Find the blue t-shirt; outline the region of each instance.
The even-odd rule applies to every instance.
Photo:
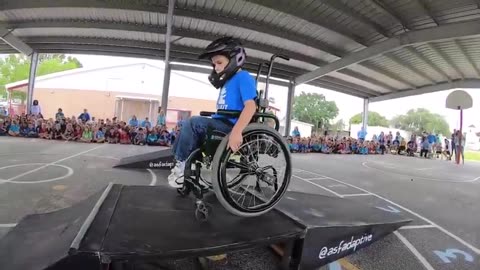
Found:
[[[246,71],[242,71],[244,70],[238,72],[226,82],[224,86],[220,90],[219,96],[217,100],[217,110],[225,110],[242,111],[245,107],[244,103],[249,100],[254,100],[257,95],[256,89],[255,82],[254,78]],[[228,118],[234,125],[239,118]],[[221,118],[226,116],[214,114],[211,118]]]
[[[137,127],[138,125],[138,120],[136,119],[130,119],[129,122],[129,126],[133,127]]]
[[[96,133],[96,138],[104,138],[104,134],[103,131],[98,130]]]
[[[20,126],[18,125],[12,124],[9,129],[10,131],[15,132],[19,132],[20,130]]]

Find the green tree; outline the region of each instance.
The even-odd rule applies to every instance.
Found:
[[[330,130],[335,131],[344,131],[345,129],[345,124],[343,119],[339,119],[339,120],[332,125],[331,124]]]
[[[309,123],[314,125],[318,128],[328,128],[330,125],[330,120],[334,119],[338,114],[339,110],[334,101],[327,101],[324,95],[315,93],[308,93],[302,92],[301,94],[295,97],[292,112],[293,118],[303,122]]]
[[[378,113],[373,111],[369,111],[368,114],[368,126],[374,126],[389,127],[389,121],[383,116]],[[363,112],[357,114],[350,118],[349,124],[361,124],[363,120]]]
[[[6,92],[5,85],[14,82],[28,79],[30,67],[31,58],[24,55],[12,54],[0,60],[0,96],[5,96]],[[73,57],[67,57],[63,54],[39,54],[39,62],[37,68],[36,76],[40,76],[53,73],[83,67],[79,60]],[[13,98],[20,98],[24,102],[27,94],[19,92],[13,92]]]
[[[422,108],[418,108],[409,110],[405,115],[399,115],[395,117],[391,120],[391,123],[394,127],[412,132],[418,135],[420,135],[423,131],[436,133],[444,135],[448,135],[450,133],[450,129],[449,125],[443,116],[438,114],[432,113],[426,109]]]

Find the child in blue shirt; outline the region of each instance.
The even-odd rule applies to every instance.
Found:
[[[94,135],[94,142],[99,143],[104,143],[105,141],[105,133],[103,132],[103,128],[101,127],[97,129]]]
[[[213,68],[212,72],[209,76],[210,83],[216,88],[220,90],[217,102],[217,110],[226,110],[241,111],[240,117],[228,117],[216,114],[210,118],[206,117],[196,116],[190,118],[186,120],[173,146],[173,152],[178,164],[172,169],[172,173],[168,178],[171,186],[178,187],[183,183],[183,174],[185,166],[185,162],[189,155],[201,144],[208,126],[223,133],[229,134],[228,148],[235,152],[242,146],[243,139],[242,132],[247,127],[256,111],[256,102],[257,92],[255,79],[250,75],[248,71],[242,69],[246,59],[246,53],[240,41],[231,37],[224,37],[214,41],[206,47],[204,51],[199,58],[209,60]]]
[[[148,135],[147,134],[147,138],[146,141],[147,145],[154,146],[160,144],[157,142],[158,140],[157,132],[155,130],[151,130],[153,131],[150,131]]]
[[[10,126],[8,133],[11,136],[16,137],[20,136],[20,126],[19,126],[17,121],[15,119]]]

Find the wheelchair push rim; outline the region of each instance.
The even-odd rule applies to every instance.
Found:
[[[238,151],[234,153],[229,149],[227,149],[228,139],[227,135],[218,148],[213,160],[212,185],[219,201],[229,212],[241,216],[257,216],[265,213],[272,209],[281,199],[287,190],[290,182],[291,174],[291,160],[286,141],[276,130],[265,125],[256,123],[248,125],[243,134],[244,142]],[[235,181],[229,181],[227,175],[227,169],[231,156],[240,154],[244,160],[236,164],[245,172],[237,175],[238,179]],[[269,158],[283,158],[283,163],[279,166],[273,166],[267,163],[265,166],[259,165],[261,158]],[[241,184],[248,175],[250,181],[247,186]],[[266,198],[267,193],[272,195],[268,198]],[[275,145],[276,149],[272,149],[272,145]],[[273,192],[268,191],[269,188],[273,189]],[[256,157],[253,153],[257,153]]]

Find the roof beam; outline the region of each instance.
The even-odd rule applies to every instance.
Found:
[[[480,78],[480,71],[476,64],[473,62],[470,56],[463,45],[461,43],[459,40],[454,40],[455,45],[457,46],[459,50],[466,59],[467,61],[472,67],[475,71],[477,76]]]
[[[383,55],[398,65],[402,66],[407,69],[416,74],[425,80],[430,82],[432,84],[436,84],[436,81],[431,78],[421,70],[409,64],[400,58],[396,56],[391,53],[386,53],[388,54]]]
[[[101,52],[111,52],[118,50],[120,54],[129,53],[144,55],[143,57],[150,54],[158,58],[164,58],[164,47],[162,43],[157,43],[129,40],[70,37],[30,37],[25,39],[29,44],[37,50],[42,51],[47,50],[52,51],[57,49],[64,50],[80,51],[85,50],[84,54],[89,54],[94,51]],[[171,50],[176,53],[177,58],[180,53],[183,57],[182,61],[189,59],[191,64],[207,63],[204,61],[199,61],[197,58],[202,49],[173,44]],[[274,74],[280,78],[290,80],[297,76],[306,72],[307,70],[279,63],[274,63]],[[354,90],[367,92],[373,96],[379,95],[381,93],[362,86],[344,81],[340,79],[335,79],[340,83],[347,84]],[[250,68],[256,72],[257,65],[269,61],[269,59],[263,59],[248,57],[247,62]]]
[[[389,37],[393,35],[389,34],[383,26],[370,19],[369,18],[358,13],[354,10],[341,2],[342,1],[334,0],[321,0],[321,2],[335,9],[340,11],[348,16],[353,18],[359,22],[373,29],[377,32],[385,37]]]
[[[417,0],[417,2],[419,5],[424,11],[434,22],[438,27],[440,25],[439,21],[435,18],[431,9],[428,5],[425,0]]]
[[[427,86],[415,89],[416,90],[407,90],[401,91],[394,93],[376,97],[370,98],[370,102],[376,102],[394,99],[399,98],[412,96],[424,94],[429,93],[437,92],[454,89],[476,89],[480,88],[480,79],[469,79],[467,80],[459,80],[453,81],[449,83],[447,82],[431,86]]]
[[[157,26],[122,23],[101,22],[83,21],[71,21],[63,20],[61,21],[33,21],[19,22],[3,23],[3,25],[8,25],[9,28],[19,29],[42,28],[66,28],[89,29],[115,30],[124,31],[129,31],[143,33],[152,33],[166,35],[166,28]],[[281,53],[287,55],[291,58],[300,61],[314,65],[319,66],[329,63],[326,61],[296,52],[287,50],[280,47],[276,47],[246,40],[242,43],[248,48],[265,52],[276,53]],[[219,37],[211,33],[203,32],[195,30],[195,31],[187,29],[180,29],[179,26],[174,25],[172,32],[172,36],[179,36],[185,38],[190,38],[204,40],[213,40]],[[179,40],[177,39],[172,41],[172,44]]]
[[[13,36],[12,30],[7,29],[2,27],[0,27],[0,40],[1,40],[17,51],[26,55],[29,56],[33,53],[33,49],[24,42],[19,38],[14,35]]]
[[[445,81],[451,82],[451,78],[448,75],[429,59],[424,56],[419,52],[411,46],[408,46],[404,48],[418,58],[428,65],[428,66],[434,70],[439,74],[445,79]]]
[[[391,79],[399,82],[408,86],[413,89],[415,88],[415,85],[409,82],[409,81],[402,78],[396,74],[386,70],[382,70],[371,64],[367,62],[365,62],[361,64],[361,66],[374,72],[385,76]]]
[[[391,92],[395,90],[392,86],[385,83],[374,78],[369,77],[359,72],[348,69],[344,69],[340,71],[336,71],[350,77],[365,81],[366,82],[371,84],[376,85]]]
[[[473,21],[444,25],[433,28],[418,30],[407,32],[371,46],[363,50],[351,54],[341,59],[319,68],[306,74],[300,76],[295,79],[296,84],[301,84],[323,76],[331,72],[345,68],[353,64],[361,62],[408,45],[431,42],[432,41],[445,40],[476,35],[480,34],[480,20]]]
[[[113,24],[109,22],[74,21],[57,20],[55,21],[30,21],[20,22],[0,23],[0,25],[8,26],[9,28],[20,29],[43,28],[68,28],[113,30],[138,32],[145,33],[166,34],[166,29],[163,27],[159,27],[148,25],[138,25],[126,23],[117,23]],[[244,45],[248,48],[270,53],[281,53],[289,56],[290,58],[310,64],[318,66],[326,65],[329,63],[314,57],[276,47],[249,41],[243,41]],[[181,29],[174,27],[173,32],[173,36],[179,36],[181,37],[171,41],[173,44],[182,38],[190,38],[204,40],[212,40],[218,37],[210,33]],[[385,88],[385,84],[379,82],[369,77],[369,83]],[[360,80],[364,80],[343,70],[339,70],[338,72]],[[55,37],[45,37],[44,40],[53,39],[55,43],[61,42]],[[387,88],[391,88],[389,85]]]
[[[465,76],[464,75],[456,64],[443,52],[439,49],[433,44],[431,43],[427,43],[427,45],[429,48],[429,49],[433,51],[441,58],[450,66],[455,70],[461,79],[464,79]]]
[[[172,70],[189,72],[193,72],[205,74],[209,74],[213,71],[211,67],[204,66],[200,66],[186,65],[182,64],[170,63]],[[285,87],[289,87],[289,82],[285,81],[277,80],[273,78],[270,78],[270,83],[281,86]],[[258,81],[262,83],[266,82],[266,81],[265,77],[260,77]]]
[[[330,20],[323,19],[315,14],[307,12],[299,8],[299,4],[297,1],[285,0],[245,0],[250,2],[282,12],[302,19],[322,27],[330,31],[338,34],[348,38],[364,46],[368,46],[367,45],[363,37],[352,32],[346,27],[342,27],[337,23]]]
[[[326,76],[320,80],[325,81],[337,85],[340,87],[344,87],[352,89],[354,89],[368,95],[369,96],[378,96],[382,94],[376,91],[367,88],[362,86],[356,85],[352,83],[347,82],[334,77]]]
[[[404,20],[392,9],[387,6],[383,3],[378,0],[369,0],[377,9],[388,15],[398,22],[399,22],[402,27],[405,30],[403,31],[410,30],[412,29],[408,26],[408,22]]]
[[[346,53],[341,50],[329,44],[307,35],[303,35],[277,26],[263,21],[254,21],[250,18],[244,17],[229,17],[206,10],[184,8],[177,5],[174,11],[176,17],[185,17],[225,24],[235,27],[243,28],[289,40],[295,41],[322,51],[335,56],[340,57]],[[142,4],[143,1],[109,1],[87,0],[78,1],[68,0],[26,0],[22,1],[14,0],[3,0],[1,6],[3,11],[14,9],[54,8],[100,8],[122,10],[125,12],[132,11],[141,11],[145,12],[167,14],[168,10],[167,4],[155,4],[156,1],[144,1],[146,2],[152,2],[152,4]]]
[[[106,53],[109,55],[114,55],[113,53],[118,52],[118,55],[130,55],[144,58],[152,57],[164,60],[165,54],[165,48],[164,44],[127,40],[101,39],[94,38],[88,39],[66,37],[53,37],[47,38],[41,37],[39,38],[30,38],[29,43],[34,48],[40,52],[52,52],[57,50],[68,53],[70,51],[85,54],[99,54]],[[173,44],[171,47],[172,55],[172,61],[184,62],[189,59],[188,63],[197,64],[206,63],[198,60],[198,55],[201,49],[192,48]],[[272,74],[283,79],[290,79],[306,71],[305,70],[296,68],[278,63],[275,63]],[[247,62],[246,67],[256,72],[259,63],[266,62],[269,60],[249,57]]]
[[[322,80],[318,80],[310,83],[313,85],[319,87],[324,88],[328,90],[334,91],[353,96],[361,98],[366,98],[370,97],[367,94],[360,92],[356,89],[352,89],[347,87],[339,86],[330,82]]]

